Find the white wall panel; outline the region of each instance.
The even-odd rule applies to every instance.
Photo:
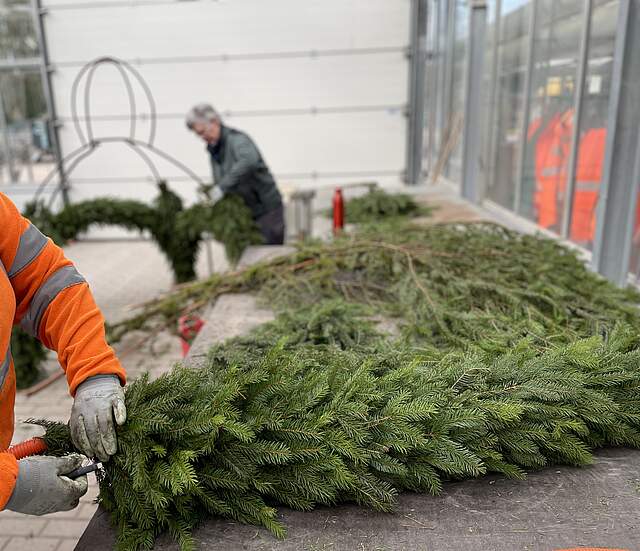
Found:
[[[256,142],[272,171],[277,174],[375,172],[402,171],[404,164],[404,145],[405,117],[400,110],[385,112],[273,117],[242,117],[228,119],[228,124],[248,132]],[[126,178],[139,179],[150,175],[146,165],[124,144],[103,144],[71,174],[71,180]],[[185,128],[182,120],[161,120],[159,124],[157,146],[187,165],[198,174],[209,178],[210,171],[209,159],[202,142]],[[80,143],[72,127],[66,124],[61,130],[62,141],[69,150],[77,148]],[[120,123],[102,121],[95,129],[109,135],[120,131]],[[161,173],[169,178],[183,174],[165,162],[155,157]],[[281,139],[272,139],[276,133]]]
[[[184,127],[183,116],[190,106],[201,101],[211,102],[224,114],[227,124],[247,131],[257,143],[282,188],[333,186],[354,181],[375,180],[388,185],[397,184],[405,167],[406,119],[403,112],[408,98],[408,62],[404,52],[409,40],[410,0],[201,0],[192,2],[99,0],[44,0],[49,10],[44,18],[53,73],[52,77],[63,152],[68,153],[81,144],[70,118],[71,85],[84,64],[98,57],[109,56],[125,59],[140,73],[153,92],[159,117],[155,144],[209,181],[209,160],[202,143]],[[71,175],[72,200],[108,195],[150,200],[155,194],[151,171],[125,144],[105,144],[83,161]],[[129,107],[125,88],[115,68],[101,66],[95,74],[91,102],[95,136],[128,136]],[[195,200],[195,184],[173,166],[152,155],[162,176],[188,201]],[[139,85],[133,80],[138,114],[136,138],[147,139],[149,106]],[[79,114],[84,116],[84,96],[80,94]]]
[[[136,67],[151,89],[160,113],[183,114],[197,101],[209,101],[224,111],[244,111],[366,106],[385,105],[404,105],[407,100],[407,64],[404,54],[397,52],[372,55],[287,59],[247,60],[190,64],[170,63],[159,65],[144,64]],[[121,76],[114,66],[102,65],[95,71],[91,87],[93,116],[125,115],[129,109],[125,86]],[[78,71],[78,67],[60,67],[52,76],[56,91],[58,112],[61,117],[69,117],[72,85]],[[148,102],[140,85],[132,79],[139,112],[149,113]],[[87,80],[83,79],[78,90],[82,103]]]
[[[125,7],[115,6],[90,9],[60,10],[51,9],[46,21],[52,59],[57,63],[85,61],[107,54],[125,59],[201,56],[217,54],[262,54],[270,52],[296,52],[308,50],[335,50],[407,46],[409,34],[409,0],[229,0],[217,2],[179,2],[154,6]]]

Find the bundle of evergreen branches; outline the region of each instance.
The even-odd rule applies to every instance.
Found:
[[[186,551],[195,547],[190,532],[202,519],[214,515],[265,526],[278,536],[285,535],[274,507],[280,504],[299,510],[350,501],[382,511],[392,511],[397,492],[403,490],[438,494],[444,481],[496,472],[523,479],[525,470],[553,464],[586,465],[592,461],[591,449],[604,445],[640,446],[640,341],[637,331],[620,327],[604,339],[596,337],[557,347],[540,354],[525,340],[497,359],[480,350],[445,354],[378,344],[345,352],[336,346],[280,343],[264,353],[246,353],[254,344],[235,341],[211,351],[206,369],[194,370],[180,367],[152,382],[146,376],[129,385],[126,394],[129,421],[119,430],[119,452],[107,465],[99,497],[117,527],[119,549],[152,548],[156,535],[168,530]],[[48,424],[48,443],[53,453],[65,453],[70,445],[64,425]],[[278,332],[256,339],[266,345]]]
[[[217,240],[224,244],[227,255],[231,263],[236,263],[247,245],[261,243],[261,238],[249,211],[239,196],[229,195],[213,205],[198,203],[186,209],[180,197],[170,190],[162,181],[158,186],[159,194],[151,205],[132,200],[102,198],[70,204],[55,215],[41,202],[28,204],[24,213],[41,231],[50,237],[59,245],[63,245],[95,225],[115,225],[142,232],[147,231],[166,256],[173,270],[176,282],[181,283],[195,279],[195,267],[199,246],[205,233],[210,233]]]
[[[430,209],[417,203],[411,195],[400,193],[388,193],[381,189],[375,188],[364,195],[347,200],[345,204],[345,218],[347,223],[358,224],[378,223],[382,220],[403,217],[425,216],[430,213]],[[327,215],[331,216],[333,211],[328,211]]]
[[[406,341],[443,350],[461,350],[473,345],[495,353],[507,351],[524,337],[529,337],[539,349],[610,331],[617,322],[625,322],[640,328],[640,293],[632,289],[620,289],[588,270],[574,253],[553,240],[520,234],[491,223],[449,224],[426,226],[404,223],[391,230],[387,227],[370,227],[330,243],[303,243],[296,253],[237,272],[215,276],[208,280],[188,285],[150,303],[135,317],[111,329],[111,334],[116,339],[133,329],[149,330],[164,326],[173,327],[184,309],[192,311],[207,304],[221,294],[229,292],[259,292],[267,304],[278,312],[305,308],[324,298],[337,298],[353,303],[371,306],[400,323]]]

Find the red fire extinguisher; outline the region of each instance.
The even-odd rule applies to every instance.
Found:
[[[343,196],[341,188],[336,188],[334,193],[333,200],[333,231],[334,235],[338,235],[344,226],[344,203]]]
[[[205,322],[198,316],[194,315],[186,315],[179,318],[178,322],[179,328],[179,332],[181,341],[183,357],[186,357],[195,338],[202,328]]]

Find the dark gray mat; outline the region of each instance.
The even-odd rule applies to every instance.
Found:
[[[211,520],[194,532],[200,549],[232,551],[236,550],[329,551],[460,551],[470,550],[491,551],[546,551],[574,547],[604,547],[640,551],[640,451],[619,449],[599,451],[595,466],[581,469],[555,468],[531,474],[526,482],[511,481],[495,476],[445,485],[444,494],[438,497],[404,494],[399,499],[398,511],[394,514],[379,514],[353,506],[319,509],[311,513],[303,513],[282,509],[282,519],[290,533],[285,541],[277,540],[264,530],[223,520]],[[108,550],[114,548],[114,533],[109,524],[107,514],[99,509],[76,547],[76,551]],[[155,547],[159,550],[178,549],[169,537],[161,537]]]

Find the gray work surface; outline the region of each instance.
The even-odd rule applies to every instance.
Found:
[[[603,547],[640,551],[640,451],[614,449],[599,451],[595,466],[581,469],[553,468],[530,474],[528,481],[512,481],[494,476],[468,481],[445,484],[444,493],[438,497],[410,494],[401,494],[396,514],[375,513],[355,506],[320,508],[313,512],[304,513],[281,509],[281,518],[290,533],[285,541],[278,541],[265,530],[224,520],[210,520],[194,533],[200,550],[359,551],[467,551],[547,551],[576,547]],[[113,549],[115,533],[109,525],[108,514],[99,509],[77,546],[75,551],[98,551]],[[179,549],[167,535],[158,540],[155,550]]]

